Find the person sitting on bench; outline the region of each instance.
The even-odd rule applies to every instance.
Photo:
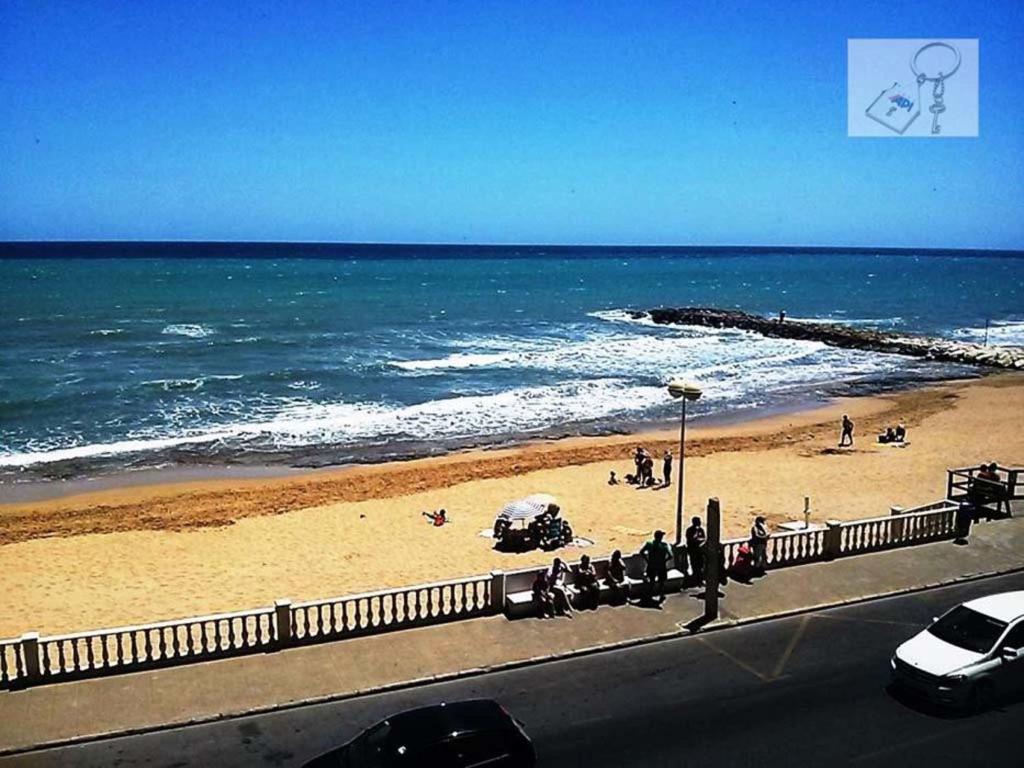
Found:
[[[553,603],[556,611],[561,611],[567,615],[572,615],[573,611],[569,596],[570,589],[566,584],[565,578],[568,568],[560,558],[556,557],[547,575],[547,585],[553,596]]]
[[[608,564],[605,581],[611,589],[615,597],[624,601],[628,601],[629,597],[629,582],[627,578],[625,564],[620,550],[615,550],[612,554]]]
[[[546,570],[539,570],[536,575],[532,587],[532,599],[540,617],[554,617],[555,613],[553,595],[548,585]]]
[[[600,588],[595,568],[592,564],[589,555],[584,554],[575,568],[574,579],[574,586],[578,592],[577,605],[582,608],[597,609],[600,599]]]

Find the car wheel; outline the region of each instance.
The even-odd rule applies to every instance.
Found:
[[[991,683],[983,680],[977,683],[972,687],[968,700],[968,706],[971,712],[976,713],[980,713],[986,711],[992,706],[994,697],[994,691]]]

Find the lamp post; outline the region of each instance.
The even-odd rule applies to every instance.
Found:
[[[668,384],[668,392],[672,397],[681,401],[681,413],[679,459],[679,470],[677,498],[675,545],[680,546],[682,539],[683,503],[684,473],[684,452],[686,409],[686,402],[699,400],[703,392],[694,384],[681,379],[675,379]]]

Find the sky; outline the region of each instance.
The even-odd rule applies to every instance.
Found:
[[[1019,54],[1024,25],[1019,0],[845,2],[828,0],[744,2],[384,2],[65,2],[0,0],[0,240],[256,240],[285,241],[894,246],[1024,249],[1024,71]],[[847,38],[979,38],[980,135],[976,138],[886,139],[847,137]],[[946,104],[956,99],[955,82],[949,80]]]

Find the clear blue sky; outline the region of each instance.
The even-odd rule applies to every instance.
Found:
[[[0,0],[0,239],[167,239],[542,243],[811,244],[1024,248],[1024,17],[1019,0],[845,2],[784,0],[757,2],[421,2],[50,2]],[[846,136],[846,41],[848,37],[980,37],[980,134],[979,139],[854,139]]]

